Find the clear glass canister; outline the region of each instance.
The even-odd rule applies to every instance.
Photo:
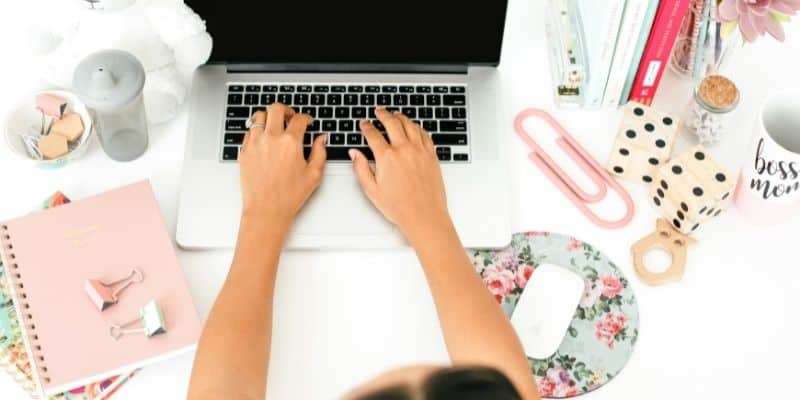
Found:
[[[721,75],[708,75],[702,79],[696,87],[687,107],[683,120],[685,129],[696,136],[702,144],[710,145],[720,141],[725,128],[725,121],[738,105],[740,97],[739,90],[731,80]]]
[[[89,55],[76,68],[73,78],[73,85],[77,95],[94,113],[96,131],[102,147],[109,157],[118,161],[129,161],[139,158],[148,148],[148,131],[142,92],[145,80],[145,72],[143,66],[132,54],[117,50],[106,50]]]

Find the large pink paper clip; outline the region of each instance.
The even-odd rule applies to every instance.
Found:
[[[599,165],[553,117],[542,109],[526,109],[519,113],[515,120],[515,129],[518,136],[527,144],[531,151],[529,157],[587,218],[600,227],[609,228],[619,228],[628,224],[633,217],[635,208],[632,199],[625,189]],[[547,122],[558,134],[557,144],[574,160],[596,185],[598,191],[593,194],[588,194],[573,181],[533,139],[523,126],[525,119],[537,117]],[[623,218],[615,221],[604,220],[597,216],[586,204],[597,203],[605,198],[609,186],[620,195],[626,205],[626,213]]]

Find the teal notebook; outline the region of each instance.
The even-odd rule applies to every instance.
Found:
[[[650,31],[659,5],[660,0],[650,0],[650,4],[646,12],[644,19],[644,24],[642,27],[639,39],[636,46],[633,60],[631,64],[622,94],[619,105],[623,105],[627,104],[638,69],[641,58],[650,35]]]
[[[588,108],[601,107],[613,58],[626,0],[579,0],[577,5],[586,45],[588,69],[587,77],[585,102],[584,106]]]

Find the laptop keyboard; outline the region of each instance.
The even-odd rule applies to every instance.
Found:
[[[327,157],[329,161],[349,161],[348,150],[353,147],[360,150],[372,161],[374,157],[360,131],[359,120],[370,119],[380,131],[386,130],[376,118],[374,111],[376,106],[384,106],[390,111],[399,111],[418,123],[431,134],[439,160],[443,162],[469,162],[470,156],[467,112],[466,85],[388,84],[384,85],[334,84],[275,84],[233,83],[228,85],[226,118],[220,156],[221,161],[235,162],[246,131],[245,122],[255,111],[264,110],[269,105],[277,101],[290,106],[297,112],[307,113],[316,119],[307,129],[304,139],[304,155],[306,159],[310,153],[312,140],[323,133],[328,135]]]

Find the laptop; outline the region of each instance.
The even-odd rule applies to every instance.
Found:
[[[391,4],[352,0],[324,1],[242,1],[186,0],[205,21],[214,43],[209,62],[195,70],[189,104],[190,112],[180,193],[176,240],[181,247],[189,249],[226,248],[235,246],[241,209],[240,181],[237,160],[248,116],[278,101],[316,118],[306,132],[304,153],[307,157],[314,135],[328,134],[327,161],[323,182],[298,216],[285,245],[291,249],[334,249],[389,248],[407,245],[399,231],[379,214],[359,188],[347,151],[356,147],[372,157],[358,127],[359,119],[375,119],[374,110],[378,105],[403,112],[430,132],[442,167],[450,213],[465,247],[493,248],[507,245],[511,238],[508,169],[499,137],[509,134],[510,120],[502,124],[498,67],[507,6],[507,1],[411,0]]]

